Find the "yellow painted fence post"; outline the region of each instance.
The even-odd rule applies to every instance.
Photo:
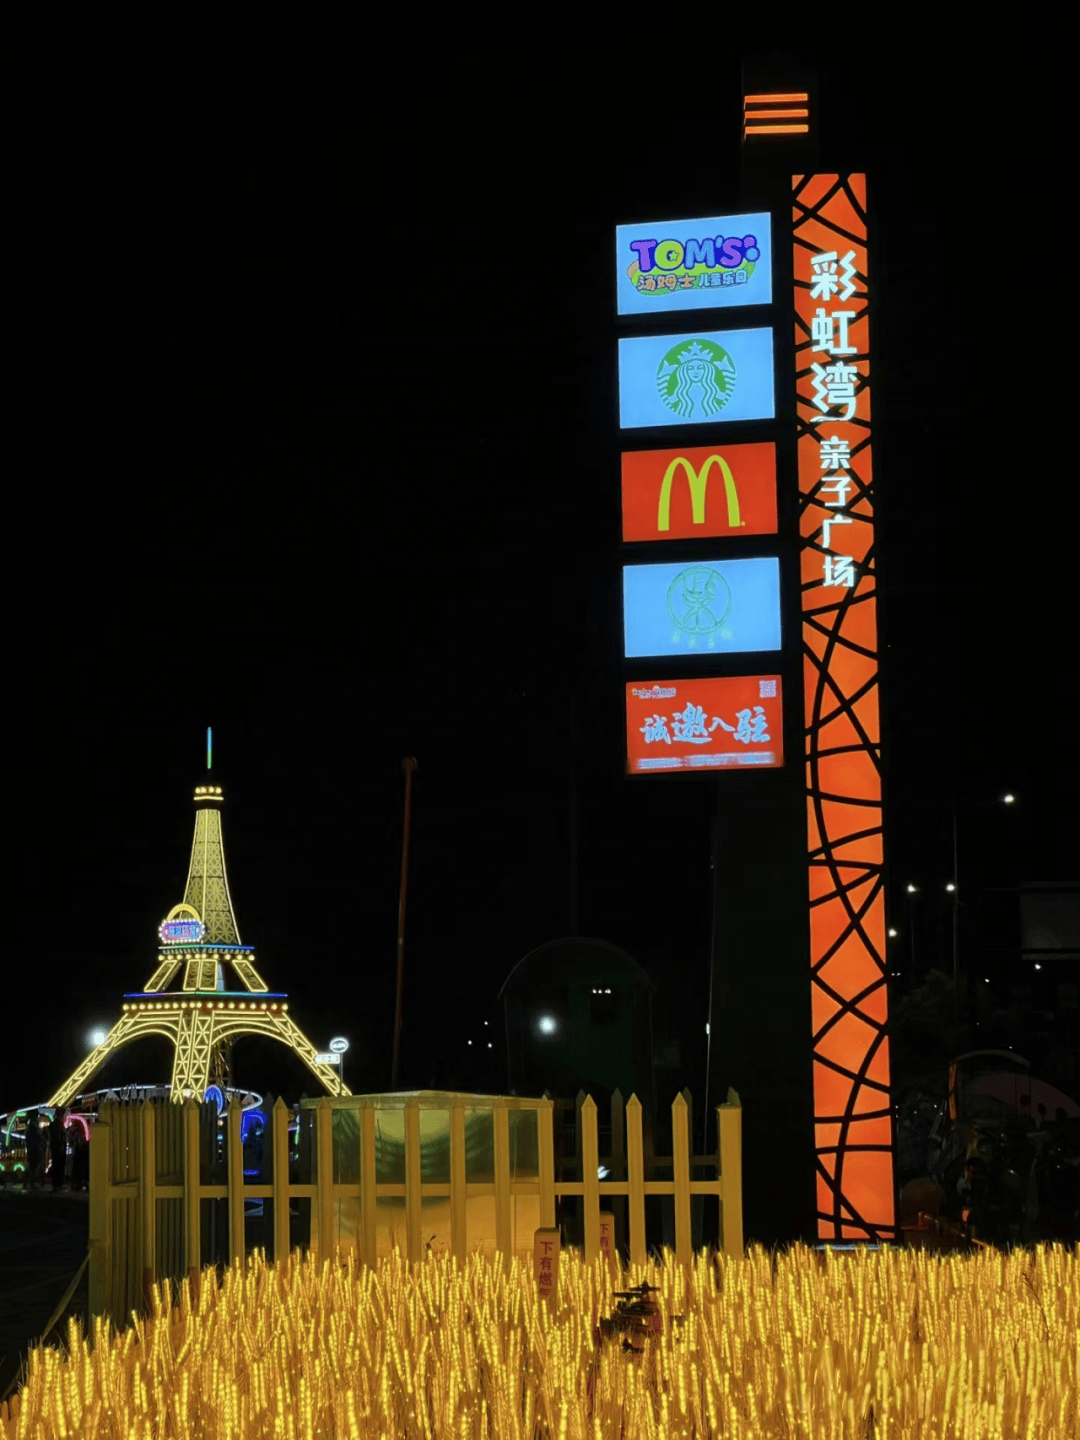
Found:
[[[364,1262],[373,1267],[377,1260],[376,1224],[376,1186],[377,1180],[375,1150],[375,1111],[370,1101],[364,1100],[361,1105],[360,1118],[361,1172],[360,1221]]]
[[[451,1252],[457,1262],[463,1265],[466,1259],[467,1237],[465,1128],[465,1113],[464,1104],[460,1096],[455,1096],[450,1108],[450,1206]]]
[[[110,1281],[112,1234],[112,1204],[110,1192],[112,1166],[111,1151],[113,1105],[104,1104],[91,1133],[88,1233],[90,1252],[88,1280],[89,1292],[89,1311],[91,1316],[110,1313]]]
[[[417,1263],[422,1257],[421,1222],[421,1191],[422,1175],[420,1141],[420,1114],[418,1100],[414,1097],[406,1102],[404,1113],[405,1131],[405,1195],[406,1257],[410,1264]]]
[[[689,1267],[692,1263],[692,1241],[690,1195],[690,1155],[688,1117],[688,1109],[684,1095],[677,1095],[672,1107],[673,1164],[675,1232],[675,1245],[676,1255],[681,1264]]]
[[[289,1145],[288,1132],[289,1109],[280,1095],[274,1105],[272,1113],[273,1253],[274,1263],[279,1266],[287,1261],[290,1251]]]
[[[505,1100],[500,1099],[494,1109],[493,1124],[496,1252],[509,1260],[511,1256],[511,1188],[509,1138],[509,1113]]]
[[[324,1095],[318,1102],[315,1118],[316,1178],[316,1201],[317,1247],[320,1263],[331,1256],[333,1248],[332,1240],[333,1222],[333,1163],[332,1112],[329,1099]]]
[[[584,1257],[587,1264],[591,1264],[598,1257],[600,1245],[597,1106],[591,1096],[586,1096],[579,1109],[581,1169],[583,1186],[584,1234]]]
[[[742,1127],[741,1104],[738,1094],[730,1086],[726,1102],[717,1109],[718,1141],[722,1183],[721,1215],[722,1229],[722,1247],[725,1254],[737,1258],[742,1258],[744,1252],[742,1194]]]
[[[155,1109],[149,1100],[144,1100],[138,1107],[137,1157],[138,1211],[137,1232],[139,1239],[140,1267],[140,1291],[142,1304],[146,1312],[150,1313],[155,1274],[155,1189],[156,1180]]]
[[[628,1196],[630,1261],[632,1265],[643,1266],[647,1259],[642,1120],[642,1104],[633,1093],[626,1105],[627,1157],[629,1192]]]
[[[229,1106],[227,1129],[227,1199],[229,1258],[230,1265],[238,1263],[243,1267],[245,1251],[243,1150],[241,1140],[242,1117],[239,1102],[235,1098]]]
[[[199,1105],[191,1096],[183,1102],[182,1111],[183,1137],[183,1199],[184,1265],[192,1287],[193,1301],[201,1267],[200,1186],[200,1122]]]
[[[545,1096],[541,1101],[537,1114],[538,1136],[539,1200],[539,1222],[541,1228],[555,1228],[554,1160],[553,1109],[551,1098]]]

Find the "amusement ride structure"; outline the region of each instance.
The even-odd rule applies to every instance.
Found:
[[[287,994],[269,992],[256,967],[254,947],[241,945],[227,880],[221,825],[223,794],[219,786],[203,785],[194,789],[195,824],[188,878],[182,903],[174,907],[159,928],[158,964],[143,991],[125,995],[119,1020],[49,1100],[49,1107],[66,1108],[98,1070],[125,1043],[151,1035],[168,1037],[174,1050],[170,1100],[179,1104],[189,1097],[202,1101],[212,1081],[224,1091],[231,1068],[231,1046],[236,1037],[246,1034],[268,1035],[280,1041],[302,1059],[331,1095],[351,1094],[334,1068],[325,1062],[288,1013]],[[243,988],[226,988],[229,981]]]

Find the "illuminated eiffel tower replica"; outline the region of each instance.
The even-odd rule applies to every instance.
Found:
[[[47,1102],[53,1107],[67,1106],[100,1068],[122,1045],[148,1035],[166,1036],[175,1047],[170,1100],[181,1103],[189,1096],[201,1101],[210,1083],[226,1081],[233,1039],[244,1034],[269,1035],[286,1045],[305,1062],[330,1094],[350,1094],[335,1069],[318,1058],[317,1052],[288,1014],[287,995],[270,993],[255,967],[254,947],[241,945],[227,880],[221,826],[222,788],[208,785],[195,788],[195,826],[189,871],[183,902],[174,907],[159,929],[158,965],[143,992],[125,995],[120,1018],[105,1038]],[[243,988],[226,988],[230,981]]]

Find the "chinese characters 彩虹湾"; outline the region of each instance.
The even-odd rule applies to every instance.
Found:
[[[812,404],[822,413],[811,417],[812,424],[831,419],[847,422],[857,418],[859,366],[848,358],[857,354],[857,347],[850,342],[849,327],[857,315],[852,309],[826,309],[824,303],[818,307],[811,321],[811,352],[827,354],[830,363],[811,362]],[[834,512],[821,521],[822,548],[829,553],[823,556],[823,586],[853,588],[858,580],[855,557],[834,552],[833,529],[854,523],[847,507],[847,494],[855,485],[847,472],[850,468],[850,442],[835,435],[819,439],[821,469],[824,473],[817,488],[818,496],[832,495],[823,505]],[[842,258],[834,251],[819,253],[811,258],[811,298],[825,302],[846,302],[856,291],[855,251],[850,249]]]

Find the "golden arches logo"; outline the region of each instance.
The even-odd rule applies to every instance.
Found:
[[[719,467],[724,481],[729,527],[735,529],[741,525],[738,495],[730,468],[721,455],[715,453],[709,456],[698,472],[684,456],[678,456],[669,463],[661,486],[657,517],[657,530],[663,532],[670,530],[670,507],[672,484],[680,467],[685,474],[690,491],[693,524],[704,525],[709,474],[714,463]]]

